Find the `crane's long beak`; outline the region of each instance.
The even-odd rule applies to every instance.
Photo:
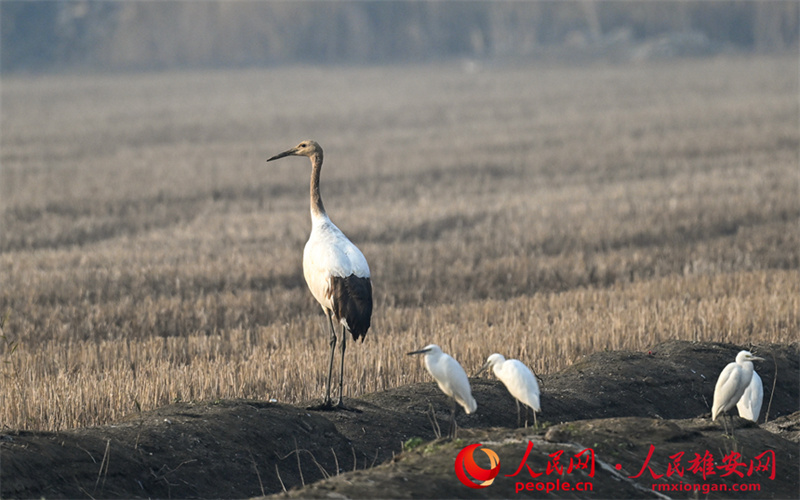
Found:
[[[760,357],[754,356],[751,359],[751,361],[765,361],[765,359]]]
[[[429,349],[422,349],[420,350],[414,351],[407,353],[407,355],[411,355],[424,354],[429,352],[431,350]]]
[[[278,154],[268,159],[267,158],[267,162],[279,159],[288,156],[295,154],[296,148],[293,148]]]

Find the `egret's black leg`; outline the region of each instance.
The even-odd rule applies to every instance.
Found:
[[[519,400],[515,399],[517,410],[517,425],[518,429],[521,425],[520,412],[520,405]],[[527,421],[527,409],[526,411],[526,423]]]
[[[729,434],[727,427],[726,419],[726,415],[724,412],[722,415],[722,421],[724,429],[726,435],[730,435]]]
[[[456,401],[453,397],[452,400],[450,426],[448,436],[449,438],[454,439],[457,433],[457,427],[456,418],[457,405]]]

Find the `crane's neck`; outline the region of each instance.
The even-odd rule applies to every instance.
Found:
[[[310,206],[312,218],[327,215],[321,198],[319,185],[323,159],[323,153],[319,152],[311,156],[312,170],[310,182]]]

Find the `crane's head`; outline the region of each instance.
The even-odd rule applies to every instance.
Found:
[[[442,352],[441,348],[437,345],[431,344],[422,349],[415,351],[407,353],[407,355],[426,354],[441,354]]]
[[[317,155],[322,156],[322,148],[318,143],[312,140],[304,140],[296,146],[288,150],[278,154],[268,159],[267,162],[289,156],[302,156],[311,157]]]
[[[739,364],[750,361],[750,362],[755,361],[763,361],[764,359],[760,357],[754,356],[750,351],[743,350],[738,353],[736,357],[736,363]]]
[[[484,372],[489,368],[493,368],[494,366],[502,364],[505,360],[504,356],[498,353],[494,353],[488,357],[486,363],[482,367],[475,375],[476,376]]]

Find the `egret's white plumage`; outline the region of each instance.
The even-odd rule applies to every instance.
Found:
[[[471,389],[467,375],[461,365],[449,355],[443,352],[438,345],[432,344],[419,350],[407,353],[409,355],[424,354],[426,368],[436,381],[441,391],[452,399],[453,403],[451,413],[449,436],[454,437],[456,432],[456,423],[455,419],[456,403],[462,406],[467,414],[471,414],[477,410],[477,403],[471,393]]]
[[[751,381],[747,387],[738,402],[737,407],[740,417],[757,422],[760,415],[763,399],[763,382],[758,374],[754,369]]]
[[[432,344],[420,350],[408,353],[408,355],[425,354],[424,359],[425,365],[429,373],[433,376],[442,392],[453,399],[462,406],[467,414],[475,412],[477,408],[477,404],[471,393],[471,389],[467,375],[461,365],[449,355],[443,352],[438,345]]]
[[[736,405],[751,382],[754,369],[752,361],[763,360],[763,358],[757,357],[748,351],[744,350],[738,353],[734,362],[728,364],[721,372],[715,387],[712,408],[712,420],[716,420],[719,415],[723,415]]]
[[[491,368],[499,380],[502,381],[509,392],[517,401],[518,417],[518,426],[519,424],[519,401],[533,410],[535,426],[536,424],[536,412],[541,410],[540,405],[540,395],[539,386],[535,376],[528,366],[515,359],[505,359],[500,353],[495,353],[489,356],[479,373]]]
[[[372,291],[369,266],[362,252],[335,226],[326,213],[322,200],[319,187],[323,156],[322,147],[314,141],[307,140],[290,149],[266,160],[270,161],[289,156],[306,156],[311,160],[312,168],[310,184],[310,207],[312,223],[312,231],[304,248],[303,263],[304,277],[312,294],[320,305],[329,321],[331,350],[326,395],[322,408],[331,408],[330,388],[337,337],[333,325],[334,321],[342,325],[341,362],[338,406],[342,408],[344,356],[346,348],[346,328],[355,340],[364,339],[370,326],[372,307]]]

